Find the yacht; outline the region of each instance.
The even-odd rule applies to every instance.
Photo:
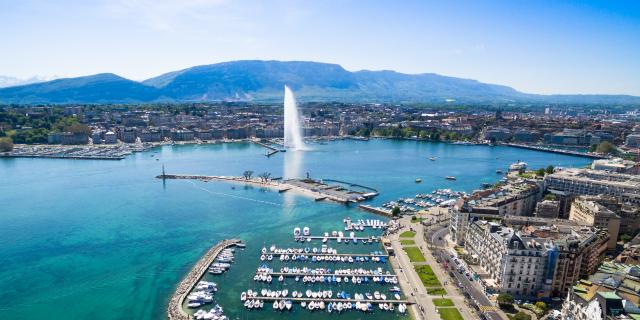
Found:
[[[309,227],[304,227],[303,230],[303,235],[305,236],[309,236],[310,232],[310,231]]]
[[[456,177],[452,176],[446,176],[445,179],[450,180],[456,180]]]

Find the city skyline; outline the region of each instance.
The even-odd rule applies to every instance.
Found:
[[[627,2],[574,1],[529,3],[484,2],[428,3],[409,2],[398,8],[386,2],[368,2],[366,6],[356,1],[336,3],[307,3],[280,1],[269,3],[195,0],[180,1],[50,2],[30,1],[18,4],[5,2],[0,3],[1,35],[8,50],[0,52],[0,75],[27,78],[34,76],[71,77],[106,72],[112,72],[134,80],[143,80],[166,72],[203,64],[245,59],[301,60],[337,63],[351,71],[388,69],[406,73],[435,73],[510,86],[522,92],[549,94],[557,93],[640,94],[640,62],[632,58],[640,54],[640,46],[634,38],[640,31],[638,4]]]

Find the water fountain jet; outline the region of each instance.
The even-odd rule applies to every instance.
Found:
[[[299,150],[304,150],[305,148],[304,142],[302,138],[302,134],[296,101],[292,90],[285,84],[284,89],[284,147]]]

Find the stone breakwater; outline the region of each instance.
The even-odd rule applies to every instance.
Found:
[[[213,246],[198,262],[181,282],[178,286],[169,303],[167,314],[169,320],[187,320],[194,318],[185,312],[182,306],[186,297],[196,284],[202,277],[219,253],[226,248],[242,243],[242,241],[238,239],[228,239],[220,242]]]

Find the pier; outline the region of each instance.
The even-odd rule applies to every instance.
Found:
[[[316,201],[327,200],[345,204],[351,203],[355,203],[375,197],[379,193],[372,192],[364,193],[356,191],[345,189],[339,186],[325,184],[320,181],[309,179],[295,179],[279,180],[273,179],[265,181],[255,178],[251,178],[228,176],[184,175],[186,174],[166,174],[164,173],[155,177],[159,179],[178,179],[197,180],[206,182],[211,181],[217,181],[239,183],[275,189],[279,192],[284,192],[289,190],[296,191],[311,197]]]
[[[356,257],[388,257],[388,255],[384,254],[367,254],[345,253],[310,253],[312,252],[307,253],[301,252],[303,253],[265,253],[265,255],[269,255],[278,256],[284,255],[309,256],[335,256]]]
[[[250,140],[254,143],[263,147],[267,149],[267,151],[266,156],[269,157],[279,152],[280,150],[272,146],[259,141],[260,140]]]
[[[196,284],[203,276],[220,252],[229,247],[242,243],[242,241],[238,239],[228,239],[220,242],[213,246],[198,262],[180,283],[170,300],[167,312],[168,318],[170,320],[188,320],[193,318],[185,312],[182,306],[186,297],[191,291]]]
[[[375,274],[349,274],[327,273],[306,273],[302,272],[296,273],[271,272],[270,272],[259,272],[256,274],[265,275],[278,276],[282,275],[284,277],[293,277],[300,276],[298,277],[311,276],[326,276],[347,277],[374,277],[393,278],[397,278],[397,275]]]
[[[374,236],[366,237],[349,237],[329,236],[300,236],[294,239],[298,242],[301,238],[305,241],[309,239],[312,240],[321,240],[325,239],[330,240],[336,240],[340,239],[341,241],[348,242],[352,242],[353,240],[360,241],[364,240],[367,241],[379,242],[380,238]]]
[[[368,205],[361,204],[357,206],[363,210],[373,213],[381,215],[388,217],[392,216],[392,214],[390,210],[387,210],[382,208],[370,206]]]
[[[502,145],[513,147],[526,149],[540,151],[555,153],[574,156],[590,158],[595,159],[608,159],[609,157],[601,155],[590,153],[581,152],[568,150],[559,149],[548,147],[528,145],[524,144],[508,143],[502,143]]]
[[[249,298],[252,300],[276,301],[285,300],[290,300],[293,302],[303,302],[301,301],[310,302],[312,301],[337,302],[349,303],[348,302],[354,303],[358,302],[363,303],[373,303],[371,304],[385,303],[402,304],[400,303],[409,304],[414,304],[415,302],[411,300],[385,300],[355,299],[328,298],[308,298],[304,297],[300,298],[286,297],[275,297],[259,296]]]

